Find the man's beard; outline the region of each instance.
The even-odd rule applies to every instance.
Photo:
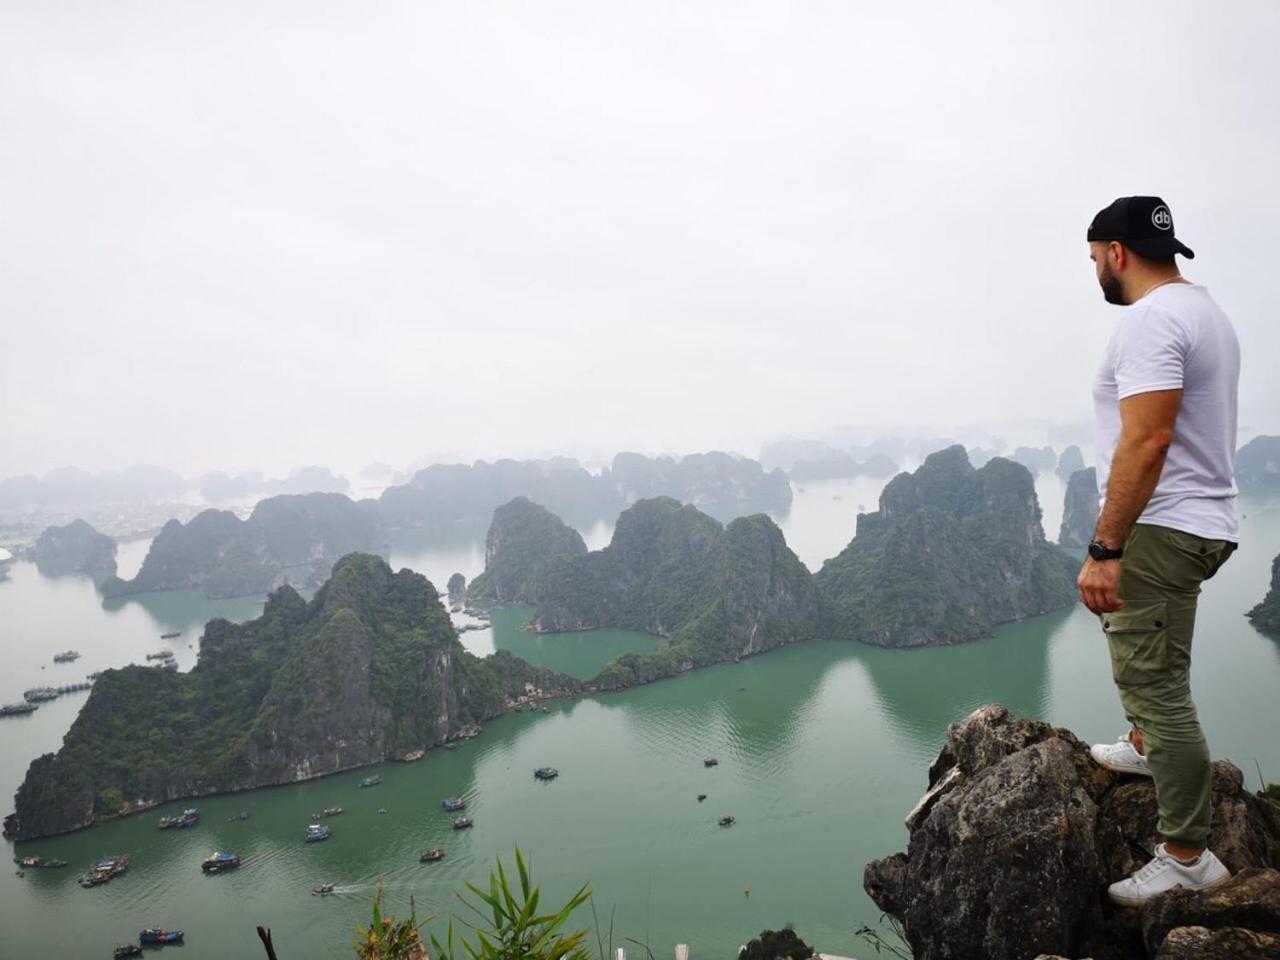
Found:
[[[1128,305],[1128,301],[1124,295],[1123,287],[1119,279],[1108,269],[1104,269],[1098,279],[1106,302],[1116,305]]]

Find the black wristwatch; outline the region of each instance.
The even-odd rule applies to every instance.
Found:
[[[1098,561],[1117,560],[1122,558],[1123,554],[1123,548],[1109,548],[1105,543],[1095,540],[1088,544],[1087,549],[1089,555],[1093,560]]]

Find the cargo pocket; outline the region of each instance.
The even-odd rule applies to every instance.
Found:
[[[1129,601],[1120,611],[1102,615],[1103,627],[1108,639],[1114,680],[1120,686],[1137,686],[1151,683],[1163,678],[1167,673],[1167,654],[1168,609],[1166,601]]]

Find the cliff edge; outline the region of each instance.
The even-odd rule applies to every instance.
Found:
[[[1157,842],[1155,789],[1149,779],[1116,775],[1094,764],[1085,745],[1068,730],[1012,716],[1004,707],[989,704],[949,729],[946,743],[929,770],[929,789],[907,817],[908,851],[866,865],[863,885],[876,904],[901,922],[916,960],[1021,960],[1039,955],[1110,960],[1280,956],[1280,805],[1245,790],[1241,771],[1225,760],[1214,763],[1212,848],[1234,875],[1216,890],[1196,893],[1175,890],[1134,911],[1114,907],[1106,897],[1106,886],[1145,864]]]

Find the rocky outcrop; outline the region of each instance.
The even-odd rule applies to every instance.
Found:
[[[909,850],[866,865],[864,886],[877,905],[901,921],[916,960],[1017,960],[1039,954],[1099,960],[1234,955],[1223,953],[1187,954],[1192,945],[1220,951],[1244,942],[1263,943],[1280,928],[1280,875],[1275,871],[1280,831],[1280,807],[1245,790],[1239,769],[1222,760],[1214,764],[1212,848],[1235,875],[1230,884],[1209,893],[1169,893],[1138,911],[1113,907],[1104,889],[1148,860],[1157,841],[1155,796],[1151,780],[1116,776],[1093,763],[1084,744],[1067,730],[1011,716],[1004,708],[991,704],[949,728],[946,743],[928,772],[929,789],[907,818]]]
[[[652,654],[626,654],[607,665],[595,679],[597,687],[615,689],[670,676],[702,665],[738,659],[819,635],[820,601],[812,576],[786,544],[780,529],[764,514],[732,520],[716,542],[709,586],[685,608],[694,614],[674,631],[668,644]]]
[[[1064,481],[1068,481],[1072,474],[1085,469],[1085,465],[1082,452],[1078,446],[1071,444],[1065,448],[1059,456],[1055,472],[1058,477]]]
[[[447,592],[448,596],[451,601],[461,601],[464,597],[466,592],[467,584],[465,576],[461,572],[456,572],[449,577],[447,584]]]
[[[1263,601],[1249,611],[1247,615],[1257,629],[1269,634],[1280,635],[1280,554],[1273,561],[1270,588]]]
[[[975,471],[961,446],[954,446],[930,455],[914,474],[899,474],[883,489],[878,512],[859,515],[855,539],[815,575],[828,615],[823,628],[829,636],[894,647],[963,642],[991,634],[995,625],[1066,606],[1074,600],[1075,562],[1044,538],[1032,477],[1026,468],[999,457]]]
[[[31,555],[39,571],[46,576],[58,576],[77,573],[84,574],[101,583],[115,576],[117,544],[113,539],[98,532],[92,525],[81,519],[77,519],[65,525],[46,527],[31,549]]]
[[[1100,507],[1095,468],[1091,467],[1071,473],[1064,498],[1064,511],[1058,539],[1059,545],[1066,547],[1083,547],[1092,541],[1098,518]]]
[[[717,546],[724,531],[719,522],[696,509],[666,497],[640,501],[620,515],[609,546],[557,565],[550,573],[531,625],[539,632],[556,632],[609,627],[641,631],[666,637],[699,615],[711,598],[711,581]]]
[[[738,518],[725,527],[699,510],[666,497],[640,501],[620,515],[611,543],[602,550],[564,557],[539,572],[538,602],[530,626],[541,633],[610,627],[648,632],[670,641],[654,653],[624,655],[608,665],[594,681],[597,687],[614,689],[667,676],[698,666],[738,658],[818,634],[820,602],[811,574],[788,547],[779,528],[764,514]],[[565,534],[539,516],[536,527],[562,541]],[[536,538],[521,545],[532,558],[540,554]]]
[[[1280,488],[1280,436],[1258,436],[1251,440],[1237,451],[1235,465],[1237,486],[1244,493],[1272,491]]]
[[[287,584],[311,590],[326,580],[338,558],[352,552],[367,552],[385,556],[389,552],[387,531],[368,501],[357,503],[338,493],[276,496],[259,502],[247,520],[242,521],[229,511],[205,510],[184,524],[176,520],[168,521],[153,542],[137,576],[128,582],[114,577],[103,585],[104,596],[113,597],[163,590],[200,587],[208,597],[233,597],[265,593]]]
[[[481,660],[463,649],[434,588],[425,578],[406,569],[394,574],[379,557],[354,554],[341,559],[328,582],[307,603],[289,586],[272,593],[260,618],[239,625],[216,619],[206,626],[196,666],[189,674],[138,665],[103,673],[57,752],[34,760],[15,798],[16,812],[5,821],[6,833],[22,840],[74,830],[117,812],[122,797],[135,809],[175,799],[297,781],[370,764],[441,743],[504,711],[508,703],[535,690],[549,696],[580,691],[579,681],[527,664],[505,652]]]
[[[518,497],[496,509],[486,538],[485,569],[471,584],[468,596],[473,600],[490,600],[536,604],[542,597],[551,571],[563,562],[588,553],[581,535],[548,510],[524,497]]]

